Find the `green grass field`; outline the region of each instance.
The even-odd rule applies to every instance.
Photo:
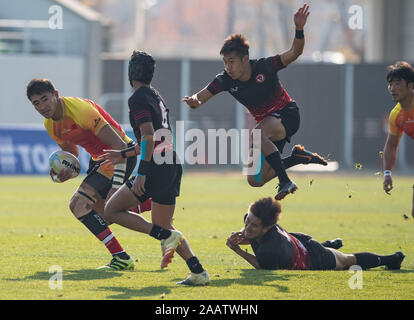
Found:
[[[188,270],[184,261],[177,256],[166,271],[159,270],[160,246],[157,240],[114,225],[111,229],[129,254],[137,260],[135,270],[124,272],[99,271],[95,268],[109,262],[111,257],[102,244],[87,231],[71,214],[68,207],[69,199],[82,179],[78,178],[62,184],[53,184],[48,177],[0,177],[0,299],[120,299],[183,300],[252,299],[257,300],[296,299],[414,299],[414,220],[411,216],[411,204],[413,177],[394,177],[395,188],[391,196],[386,196],[381,187],[382,180],[372,174],[356,171],[353,175],[335,174],[291,174],[299,189],[296,194],[282,201],[283,209],[280,223],[287,231],[308,233],[320,241],[341,237],[344,242],[343,252],[350,253],[365,251],[386,255],[402,249],[407,254],[400,271],[390,271],[380,268],[362,272],[363,289],[351,289],[348,283],[353,275],[348,271],[271,271],[255,270],[226,247],[225,240],[230,232],[241,229],[243,216],[249,203],[263,196],[274,196],[275,182],[260,188],[251,188],[240,174],[200,174],[186,173],[183,177],[181,195],[178,199],[174,225],[185,234],[193,250],[210,274],[211,284],[207,287],[182,287],[174,284],[186,277]],[[55,275],[52,266],[59,266],[63,271],[62,289],[49,288],[50,280]]]

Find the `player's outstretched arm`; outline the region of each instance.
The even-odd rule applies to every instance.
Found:
[[[116,133],[112,127],[108,124],[109,125],[106,125],[101,129],[97,135],[97,136],[101,141],[107,145],[109,145],[112,149],[117,150],[121,150],[127,147],[126,143],[122,140],[120,136]]]
[[[388,134],[383,153],[383,161],[384,177],[383,188],[386,193],[389,194],[393,187],[392,182],[391,171],[395,165],[397,158],[397,154],[400,137],[396,135]]]
[[[295,13],[294,17],[294,21],[296,32],[294,40],[291,48],[287,51],[281,54],[281,60],[284,66],[286,66],[296,60],[303,52],[304,47],[305,43],[304,35],[303,33],[305,24],[310,13],[309,10],[309,6],[305,4]]]
[[[127,147],[127,145],[109,124],[105,124],[97,134],[97,136],[101,141],[115,150],[121,150]],[[112,181],[112,187],[109,192],[106,200],[110,198],[114,194],[116,190],[120,188],[124,182],[125,175],[127,166],[126,163],[126,159],[123,158],[119,163],[114,164],[114,173]]]
[[[187,104],[190,108],[195,109],[199,107],[203,104],[207,102],[213,95],[206,87],[197,93],[190,96],[184,96],[183,101],[187,103]]]

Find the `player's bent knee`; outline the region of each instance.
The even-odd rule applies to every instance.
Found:
[[[95,199],[91,196],[83,192],[78,190],[72,197],[70,201],[69,207],[71,211],[74,215],[76,217],[80,217],[88,213],[93,209],[93,205],[96,203],[96,199]]]
[[[265,184],[264,183],[263,181],[256,181],[255,176],[248,176],[247,179],[249,185],[253,187],[261,187]]]
[[[112,205],[111,205],[109,201],[105,206],[104,209],[104,219],[108,222],[106,223],[110,224],[114,223],[115,213],[115,212]]]

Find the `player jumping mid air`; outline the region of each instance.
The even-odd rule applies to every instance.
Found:
[[[178,283],[186,285],[205,285],[209,283],[209,275],[191,250],[189,244],[179,231],[175,230],[172,224],[176,201],[176,197],[179,196],[182,173],[182,167],[173,148],[173,142],[168,111],[164,102],[160,95],[151,85],[155,67],[155,61],[150,54],[140,51],[134,51],[130,60],[128,73],[130,83],[133,88],[134,92],[128,101],[130,112],[130,122],[138,142],[136,146],[121,150],[106,150],[107,153],[101,157],[108,162],[117,163],[130,157],[135,157],[141,149],[141,160],[138,167],[137,175],[129,179],[111,198],[105,206],[105,219],[136,231],[148,234],[161,241],[163,257],[161,263],[161,268],[165,268],[170,263],[175,251],[185,260],[191,272],[188,278]],[[152,200],[151,223],[128,209],[146,201],[150,196]],[[158,140],[157,135],[160,131],[164,133],[163,139]],[[164,157],[166,161],[156,161],[159,157]]]
[[[282,159],[281,154],[285,145],[298,130],[300,120],[298,107],[294,100],[290,97],[279,81],[277,73],[294,61],[302,54],[305,42],[304,37],[304,29],[309,13],[309,6],[305,5],[294,14],[294,22],[296,29],[295,39],[290,50],[274,56],[257,60],[249,60],[249,44],[246,38],[240,34],[232,34],[225,40],[220,52],[224,62],[225,70],[221,73],[207,86],[199,92],[191,96],[186,96],[183,100],[193,109],[197,108],[208,101],[213,96],[223,91],[227,91],[238,101],[245,106],[257,122],[255,129],[261,129],[260,149],[261,148],[260,170],[258,174],[247,176],[248,183],[255,187],[260,187],[277,176],[279,180],[279,188],[275,198],[280,201],[287,195],[296,191],[298,186],[287,176],[286,169],[295,165],[312,163],[327,165],[325,159],[314,153],[308,151],[299,145],[293,147],[291,156]]]
[[[60,97],[52,82],[47,79],[33,79],[26,88],[26,93],[37,112],[45,118],[44,124],[49,135],[63,150],[71,153],[77,157],[79,151],[78,146],[82,146],[91,156],[89,167],[87,175],[71,198],[69,207],[74,216],[88,228],[107,248],[113,257],[110,263],[102,268],[107,268],[117,270],[134,269],[134,261],[124,250],[114,236],[103,218],[104,201],[114,193],[130,175],[136,164],[136,157],[113,166],[102,167],[97,159],[103,153],[103,149],[114,148],[121,148],[135,145],[132,139],[128,137],[117,122],[97,104],[91,100],[74,97]],[[62,170],[57,177],[62,183],[71,177],[71,170]],[[51,168],[50,174],[52,178],[56,174]]]

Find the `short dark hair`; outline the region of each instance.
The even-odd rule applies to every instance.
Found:
[[[403,61],[399,61],[394,64],[387,67],[388,72],[387,73],[387,81],[390,82],[394,80],[395,79],[404,79],[407,83],[414,83],[414,68],[407,62]]]
[[[26,88],[26,94],[28,99],[30,100],[32,96],[36,94],[39,95],[46,92],[51,92],[49,93],[55,94],[56,89],[55,88],[53,84],[50,80],[43,78],[35,78],[30,81]]]
[[[247,39],[244,35],[240,34],[232,34],[226,38],[220,51],[220,55],[230,54],[228,53],[234,52],[240,57],[242,57],[246,55],[249,55],[249,43]]]
[[[263,226],[269,226],[274,224],[278,222],[281,211],[281,205],[278,201],[271,197],[266,197],[268,198],[263,198],[256,201],[249,206],[249,210],[251,213],[262,221]]]
[[[129,62],[128,73],[129,80],[132,87],[132,80],[142,82],[146,84],[150,84],[152,80],[154,74],[155,66],[155,61],[153,57],[149,54],[143,51],[133,51],[131,58]]]

